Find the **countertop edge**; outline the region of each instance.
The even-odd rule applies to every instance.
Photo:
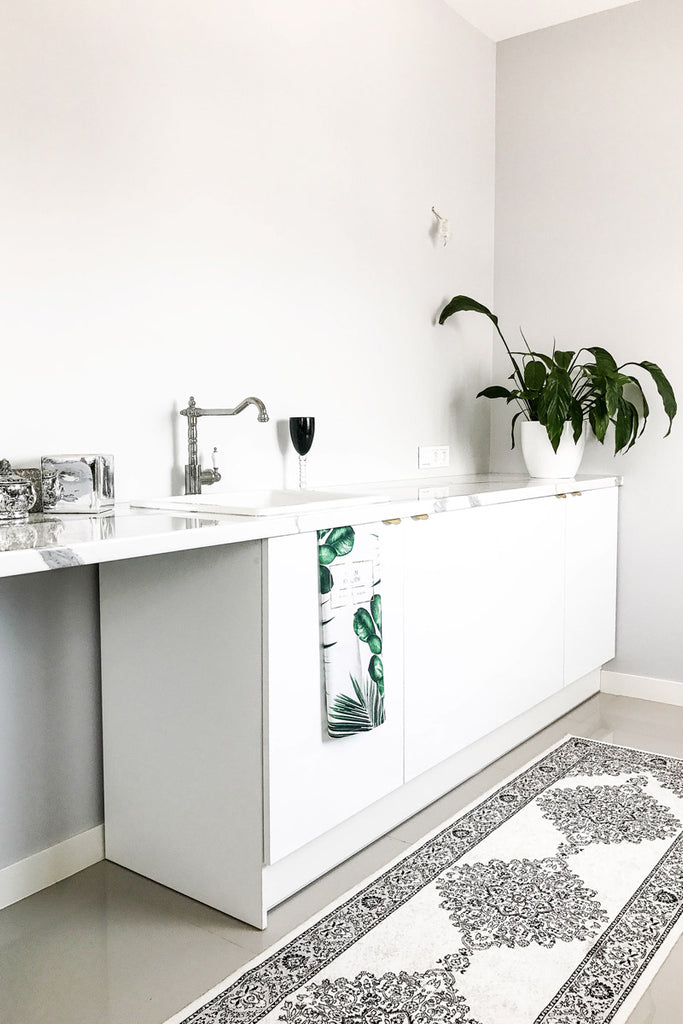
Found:
[[[622,485],[619,476],[580,476],[573,480],[537,480],[500,474],[488,474],[475,478],[450,478],[451,487],[462,490],[460,494],[438,497],[438,481],[404,481],[391,485],[398,489],[419,483],[425,492],[434,491],[432,496],[413,499],[392,498],[379,504],[359,501],[357,505],[290,515],[259,517],[131,509],[127,503],[118,504],[113,515],[91,517],[78,514],[57,517],[39,516],[13,524],[0,524],[0,578],[76,566],[102,564],[106,562],[297,534],[344,525],[354,525],[428,515],[568,493],[574,493]],[[48,543],[41,543],[41,538],[49,533],[55,538]],[[387,491],[386,485],[378,484],[374,491]]]

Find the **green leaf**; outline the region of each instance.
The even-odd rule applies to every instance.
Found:
[[[327,545],[334,549],[337,556],[343,556],[349,554],[353,549],[355,537],[355,531],[351,526],[332,529],[326,541]]]
[[[382,650],[382,642],[380,638],[377,634],[373,634],[368,638],[367,642],[371,652],[376,655],[381,654]]]
[[[616,372],[618,368],[615,360],[608,351],[600,347],[590,347],[585,350],[589,352],[594,356],[597,369],[601,372]]]
[[[320,565],[319,568],[319,582],[321,595],[328,595],[334,586],[332,574],[326,566]]]
[[[382,600],[380,594],[376,594],[371,598],[370,605],[370,610],[375,623],[377,632],[381,635],[382,631]]]
[[[633,446],[638,437],[639,419],[639,414],[637,409],[634,404],[629,402],[631,410],[632,417],[631,438],[625,450],[627,453]]]
[[[514,397],[514,393],[502,386],[494,385],[486,388],[479,392],[476,397],[485,397],[490,399],[501,398],[505,398],[509,400]]]
[[[558,449],[565,423],[569,417],[570,404],[572,399],[571,379],[566,369],[556,368],[548,374],[546,385],[538,402],[538,419],[545,426],[554,451]]]
[[[328,732],[331,737],[338,738],[370,730],[382,724],[386,719],[383,694],[375,680],[369,679],[362,685],[351,676],[351,680],[357,700],[345,694],[338,695],[328,710]]]
[[[576,353],[573,351],[556,351],[554,354],[554,360],[556,365],[561,369],[568,370]]]
[[[597,398],[594,403],[589,412],[589,419],[590,425],[597,439],[600,443],[604,443],[607,430],[610,422],[610,418],[607,412],[606,405],[602,398]]]
[[[583,430],[583,413],[581,405],[576,399],[572,397],[570,405],[570,415],[573,431],[574,444],[578,443]]]
[[[617,411],[615,421],[615,454],[625,448],[629,443],[632,436],[634,423],[633,418],[634,407],[628,402],[621,397],[618,402]]]
[[[536,360],[532,360],[526,364],[524,371],[524,379],[525,387],[531,390],[541,390],[544,386],[547,374],[543,362]]]
[[[639,363],[625,365],[639,365],[650,374],[655,383],[663,404],[664,409],[669,421],[669,428],[664,436],[668,436],[671,431],[672,423],[677,411],[677,402],[671,385],[664,373],[658,365],[649,361],[645,360]]]
[[[497,326],[498,322],[498,317],[482,304],[467,296],[459,295],[451,299],[444,308],[439,317],[439,324],[443,324],[450,316],[457,312],[468,311],[472,311],[481,313],[485,315]]]
[[[370,678],[376,682],[381,693],[384,694],[384,685],[383,664],[381,658],[374,654],[369,663],[368,671]]]
[[[618,381],[615,375],[610,375],[605,377],[605,395],[607,411],[608,415],[612,418],[616,415],[622,395],[623,387]]]
[[[630,379],[630,383],[638,393],[642,408],[642,414],[643,420],[640,430],[641,435],[644,430],[649,414],[649,406],[641,384],[636,377],[632,376]]]
[[[328,565],[332,563],[337,556],[336,550],[327,544],[321,544],[319,547],[319,561],[321,565]]]
[[[373,620],[369,612],[364,608],[360,607],[356,611],[353,618],[353,627],[354,631],[361,641],[367,642],[369,637],[375,634],[375,629]]]

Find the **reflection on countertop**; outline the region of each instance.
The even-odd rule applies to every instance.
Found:
[[[132,514],[124,510],[116,514],[88,516],[80,514],[58,516],[43,514],[34,514],[23,520],[0,524],[0,552],[70,547],[87,542],[107,540],[117,538],[124,539],[161,533],[174,532],[218,525],[218,520],[212,517],[188,515],[181,516]]]

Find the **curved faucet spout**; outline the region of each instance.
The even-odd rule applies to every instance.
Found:
[[[202,408],[197,406],[193,397],[190,398],[188,407],[180,411],[180,415],[197,417],[206,416],[230,416],[237,415],[243,411],[249,405],[254,405],[258,411],[258,416],[257,418],[259,422],[269,422],[269,417],[265,405],[260,399],[250,395],[235,407],[231,409],[225,408]]]
[[[254,405],[258,411],[257,422],[269,422],[269,416],[264,404],[258,397],[250,396],[245,399],[237,406],[232,410],[232,414],[236,415],[243,411],[248,405]]]

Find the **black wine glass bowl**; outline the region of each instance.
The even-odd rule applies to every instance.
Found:
[[[289,421],[290,437],[295,450],[301,456],[305,456],[310,451],[313,441],[315,429],[315,417],[290,417]]]

